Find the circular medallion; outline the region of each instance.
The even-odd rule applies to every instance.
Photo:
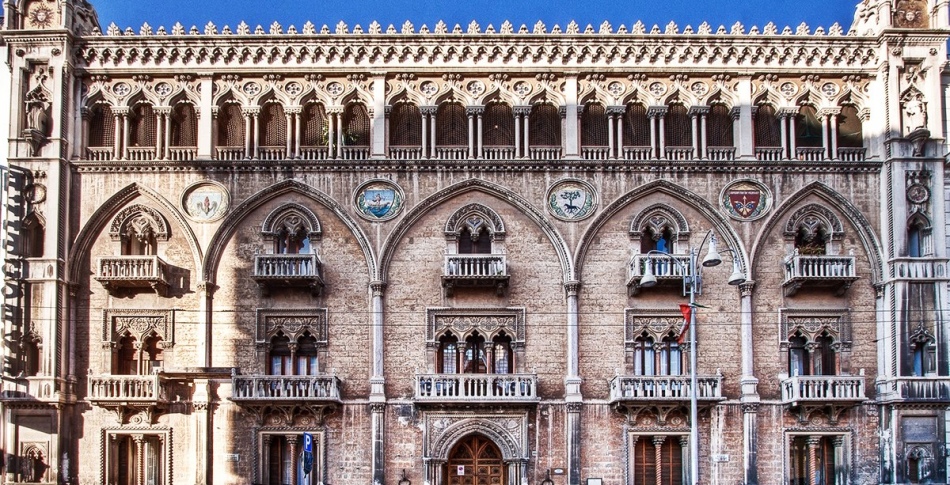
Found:
[[[548,190],[547,203],[548,210],[554,217],[566,221],[576,221],[584,219],[592,215],[597,205],[595,190],[589,183],[574,179],[566,179],[557,182]]]
[[[908,201],[917,204],[925,203],[930,199],[930,191],[923,185],[918,183],[914,183],[907,189],[906,194]]]
[[[785,97],[790,97],[797,93],[798,87],[793,83],[789,82],[785,82],[780,86],[779,90]]]
[[[839,91],[839,87],[835,84],[831,82],[826,82],[828,83],[823,84],[821,88],[822,93],[828,97],[832,97],[836,95]]]
[[[698,96],[703,96],[708,92],[708,88],[706,84],[702,82],[694,82],[690,87],[691,91]]]
[[[326,86],[326,90],[328,94],[335,98],[341,95],[344,91],[344,87],[341,83],[337,82],[331,82]]]
[[[425,81],[427,82],[422,83],[420,87],[420,92],[424,95],[428,97],[432,97],[434,95],[438,92],[438,86],[434,83],[430,81]]]
[[[485,89],[485,84],[478,80],[474,80],[468,83],[467,88],[468,92],[474,96],[479,96],[484,93]]]
[[[303,88],[300,83],[293,81],[287,83],[284,87],[285,92],[291,96],[297,97],[303,90]]]
[[[251,81],[244,84],[243,89],[242,89],[244,93],[250,96],[254,96],[260,93],[262,89],[260,85],[255,82]]]
[[[773,201],[771,192],[766,186],[756,180],[745,179],[735,181],[727,185],[721,192],[720,199],[722,208],[731,218],[742,221],[751,221],[763,217],[771,208]]]
[[[651,93],[655,96],[660,96],[666,93],[667,89],[666,85],[660,82],[653,82],[648,88]]]
[[[154,86],[154,90],[160,97],[164,98],[168,96],[172,93],[173,88],[169,83],[165,82],[160,82]]]
[[[131,91],[130,85],[124,82],[117,82],[112,88],[113,93],[118,96],[123,97],[128,95]]]
[[[355,192],[354,201],[358,214],[369,221],[384,221],[394,218],[399,213],[404,201],[402,190],[395,184],[387,180],[375,179],[363,183]]]
[[[30,11],[29,16],[30,23],[35,27],[42,28],[47,28],[51,26],[53,21],[53,11],[45,5],[40,5]]]
[[[182,209],[189,218],[197,222],[212,222],[224,217],[229,207],[229,195],[224,186],[216,182],[208,181],[203,181],[191,185],[184,190],[181,200]]]

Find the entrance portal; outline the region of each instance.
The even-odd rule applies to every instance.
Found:
[[[449,485],[502,485],[506,483],[505,474],[505,467],[500,450],[491,440],[479,435],[473,435],[456,444],[451,452],[444,471],[443,483]]]

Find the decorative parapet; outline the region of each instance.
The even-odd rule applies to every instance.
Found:
[[[417,374],[415,378],[414,398],[416,402],[439,403],[492,404],[508,403],[513,404],[535,403],[539,401],[537,390],[537,376],[533,374]]]

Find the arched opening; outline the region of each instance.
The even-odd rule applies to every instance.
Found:
[[[442,471],[443,477],[442,483],[449,485],[500,485],[508,483],[506,475],[506,467],[500,449],[490,440],[483,436],[475,434],[462,440],[454,446],[449,454],[448,459]]]
[[[109,105],[104,103],[97,103],[92,106],[89,115],[89,128],[87,144],[88,147],[114,147],[115,123],[115,118]]]
[[[125,334],[119,341],[114,368],[117,374],[122,375],[133,375],[138,374],[138,348],[137,339],[129,334]]]
[[[686,107],[681,103],[677,102],[670,105],[665,120],[665,139],[667,147],[692,147],[692,132],[690,116]]]
[[[183,102],[177,104],[173,110],[171,116],[170,147],[197,147],[197,116],[193,104]]]
[[[271,338],[269,352],[269,366],[268,373],[271,375],[293,375],[293,369],[291,359],[290,338],[280,332]]]
[[[458,373],[458,368],[459,351],[458,338],[450,334],[442,336],[439,340],[439,350],[437,358],[437,368],[438,372],[446,374],[453,374]]]
[[[312,103],[307,104],[302,110],[301,117],[301,137],[300,144],[302,148],[313,147],[326,147],[328,143],[329,125],[324,105],[320,103]]]
[[[512,109],[508,104],[497,101],[489,103],[486,107],[483,116],[484,137],[483,142],[484,146],[489,147],[514,147],[514,118]]]
[[[243,114],[239,105],[232,103],[228,103],[220,107],[217,118],[217,143],[220,148],[243,149],[245,142],[245,124]]]
[[[460,103],[454,102],[447,102],[441,104],[438,108],[436,115],[437,124],[436,137],[436,143],[437,147],[462,147],[467,146],[468,137],[467,120],[465,109]]]
[[[907,237],[906,252],[906,257],[920,257],[927,256],[929,252],[928,238],[930,231],[928,221],[922,217],[912,217],[907,226],[906,237]]]
[[[604,147],[608,146],[608,122],[604,106],[598,103],[588,103],[584,107],[581,117],[581,147]]]
[[[156,131],[157,121],[151,105],[147,103],[138,103],[130,110],[129,117],[129,147],[155,147],[156,143]]]
[[[838,135],[837,142],[838,147],[845,148],[859,148],[863,146],[863,130],[862,121],[854,105],[843,105],[837,119],[838,127],[837,131]]]
[[[29,258],[38,258],[44,256],[45,246],[45,228],[40,218],[35,213],[31,213],[23,220],[23,237],[21,249],[23,256]]]
[[[531,146],[544,147],[561,147],[561,134],[560,117],[558,109],[555,105],[548,103],[541,103],[533,106],[529,116],[529,141]]]
[[[164,360],[162,338],[154,333],[143,340],[142,353],[143,367],[141,373],[146,374],[150,374],[162,369]]]
[[[393,106],[390,116],[390,145],[393,147],[421,147],[422,141],[422,120],[420,110],[416,105],[406,102],[400,102]]]
[[[795,233],[794,246],[799,255],[823,255],[827,254],[827,246],[831,238],[826,228],[820,223],[812,218],[807,218],[798,228]]]
[[[458,254],[492,254],[492,246],[491,237],[486,227],[483,225],[477,228],[477,232],[473,233],[468,227],[464,227],[460,232],[458,242]]]
[[[278,227],[275,250],[275,254],[307,254],[311,252],[311,246],[307,228],[305,227],[301,218],[297,217],[289,217],[284,219]]]
[[[651,146],[650,126],[650,120],[648,116],[646,107],[640,103],[628,103],[623,118],[623,138],[624,146],[648,147]]]
[[[261,110],[259,118],[261,124],[260,141],[260,146],[264,149],[270,148],[277,150],[284,150],[287,140],[287,120],[282,105],[274,100],[265,104]]]
[[[343,129],[343,146],[368,147],[370,143],[370,120],[366,109],[364,105],[360,103],[349,103],[344,110],[342,119]]]
[[[121,236],[121,247],[122,255],[157,255],[157,240],[155,228],[150,218],[144,214],[140,213],[126,220]]]
[[[823,138],[822,133],[823,127],[821,121],[818,119],[816,109],[810,105],[802,106],[795,118],[796,138],[796,146],[801,147],[823,147]]]
[[[307,331],[297,339],[296,360],[296,375],[306,376],[319,374],[319,365],[317,341],[315,337],[308,332]]]
[[[711,106],[707,119],[707,135],[706,145],[709,147],[734,147],[734,133],[733,128],[734,124],[734,120],[728,107],[721,103],[716,103]]]
[[[775,111],[774,107],[768,104],[759,105],[754,114],[754,137],[755,147],[760,148],[774,148],[782,146],[781,137],[781,129],[780,120]]]

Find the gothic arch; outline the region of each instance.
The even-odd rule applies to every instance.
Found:
[[[196,272],[201,271],[202,257],[202,250],[195,235],[190,226],[174,204],[165,199],[159,192],[138,183],[132,183],[118,191],[98,208],[88,220],[77,236],[68,256],[67,281],[71,283],[77,283],[87,270],[85,266],[86,260],[98,235],[110,221],[116,219],[116,212],[138,197],[143,197],[150,200],[173,217],[192,251],[193,262]],[[148,210],[155,211],[155,209],[141,205]]]
[[[308,208],[298,203],[287,203],[278,207],[266,216],[262,225],[262,233],[266,235],[277,236],[280,229],[280,223],[287,217],[295,216],[300,217],[305,226],[308,230],[308,237],[315,238],[322,234],[322,229],[318,219],[314,213]]]
[[[826,229],[831,240],[838,241],[842,239],[844,235],[844,231],[842,223],[835,213],[826,207],[819,204],[808,204],[799,209],[788,218],[784,230],[784,237],[787,239],[794,238],[799,228],[806,222],[806,218],[812,217],[818,219],[819,223]]]
[[[479,216],[485,224],[485,226],[494,241],[503,238],[505,234],[505,229],[503,221],[499,215],[491,208],[482,204],[477,203],[473,203],[462,207],[455,212],[448,220],[445,227],[445,236],[457,239],[464,228],[468,227],[472,234],[477,234],[478,227],[474,227],[471,216]]]
[[[670,222],[674,224],[674,230],[677,240],[683,240],[688,239],[689,233],[689,227],[686,219],[679,210],[666,204],[658,203],[650,206],[641,211],[633,217],[630,226],[629,233],[632,239],[636,240],[640,239],[645,229],[652,229],[658,233],[662,231],[661,222],[658,218],[663,218],[666,222]]]
[[[412,208],[394,228],[382,246],[377,280],[385,282],[392,259],[398,243],[413,226],[427,213],[435,209],[449,199],[473,191],[480,192],[507,202],[534,222],[548,238],[552,244],[560,262],[564,281],[570,281],[573,276],[573,267],[566,242],[555,226],[550,222],[541,210],[513,191],[490,182],[478,179],[469,179],[450,186],[428,197]]]
[[[109,232],[110,239],[114,241],[120,240],[125,228],[132,220],[138,216],[142,216],[147,219],[156,239],[162,241],[167,241],[170,236],[167,222],[161,212],[151,207],[140,204],[136,204],[127,207],[116,214],[110,225]]]
[[[309,198],[329,209],[337,216],[352,233],[363,252],[366,262],[369,275],[372,279],[376,273],[375,257],[371,244],[356,222],[347,212],[345,208],[326,194],[310,186],[295,180],[286,180],[260,190],[232,209],[210,241],[208,252],[204,260],[202,277],[206,282],[214,283],[218,267],[227,242],[237,230],[240,225],[251,212],[267,202],[291,193],[299,194]]]
[[[837,207],[846,220],[855,228],[857,237],[868,256],[872,274],[871,284],[877,284],[882,281],[884,260],[881,246],[877,238],[872,231],[870,221],[846,198],[821,181],[815,181],[803,187],[778,206],[759,232],[757,238],[753,241],[751,254],[757,256],[762,250],[767,240],[782,222],[788,220],[787,214],[792,208],[810,196],[815,196],[827,202],[829,206]],[[754,281],[754,275],[750,272],[755,268],[749,268],[748,278]]]
[[[674,198],[698,211],[711,225],[719,241],[725,246],[732,248],[737,251],[736,257],[742,271],[748,275],[749,257],[740,239],[729,222],[722,215],[706,198],[666,180],[656,180],[636,188],[620,196],[609,205],[605,207],[597,217],[593,219],[591,223],[581,236],[579,245],[574,256],[574,262],[575,274],[571,276],[576,280],[580,278],[586,256],[597,235],[610,219],[632,203],[649,197],[653,194],[660,193]]]
[[[430,450],[430,457],[442,460],[447,460],[451,451],[459,442],[473,434],[480,434],[493,442],[501,451],[504,460],[508,461],[526,459],[526,454],[519,439],[501,425],[493,420],[481,418],[472,418],[450,425],[432,444]]]

